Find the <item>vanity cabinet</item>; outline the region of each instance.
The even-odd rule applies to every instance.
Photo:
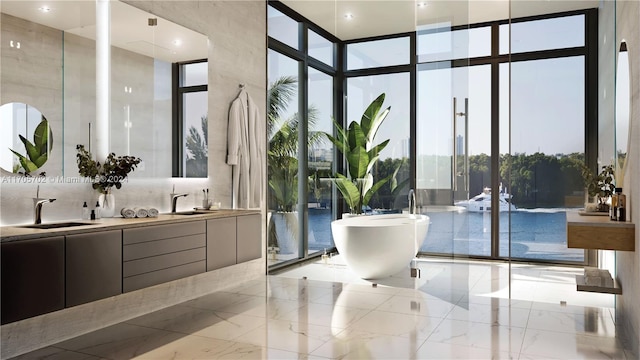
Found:
[[[257,259],[262,257],[262,251],[261,220],[261,214],[252,214],[252,215],[237,216],[237,264],[251,260]]]
[[[66,235],[66,277],[66,308],[116,295],[122,294],[122,230],[112,230],[92,233],[70,235]]]
[[[151,226],[123,230],[123,292],[127,292],[178,279],[206,272],[206,222],[203,220],[183,223]]]
[[[3,232],[1,247],[1,322],[4,324],[83,304],[233,265],[262,257],[262,219],[260,213],[217,212],[211,217],[168,222],[144,219],[144,223],[130,223],[126,220],[110,219],[115,225],[101,224],[101,228],[65,230],[60,231],[56,234],[31,233],[38,230],[10,230]],[[27,231],[25,235],[14,235],[22,231]]]
[[[1,292],[2,296],[0,317],[2,324],[8,323],[63,309],[65,305],[65,236],[56,236],[44,238],[3,243],[1,245]]]
[[[237,224],[236,217],[227,217],[207,220],[207,266],[206,270],[210,271],[236,264],[236,258],[237,254],[236,247],[236,228]]]

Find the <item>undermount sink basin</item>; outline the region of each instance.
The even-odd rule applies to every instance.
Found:
[[[203,211],[186,211],[182,212],[170,213],[170,215],[202,215],[207,213]]]
[[[93,225],[88,223],[74,222],[62,222],[60,223],[56,223],[36,224],[19,226],[23,228],[45,229],[63,228],[80,226]]]

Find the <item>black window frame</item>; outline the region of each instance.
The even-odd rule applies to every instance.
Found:
[[[208,82],[203,85],[182,86],[183,82],[183,74],[182,70],[184,65],[199,63],[208,63],[208,58],[172,63],[172,135],[173,133],[172,152],[173,156],[172,163],[172,177],[186,178],[186,170],[184,164],[186,154],[185,149],[185,137],[184,106],[184,99],[183,95],[189,93],[204,92],[208,92]]]

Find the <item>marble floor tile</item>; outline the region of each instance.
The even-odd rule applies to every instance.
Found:
[[[481,348],[454,344],[441,343],[426,341],[418,350],[415,357],[417,359],[432,359],[436,360],[449,359],[518,359],[518,352],[503,352],[498,350]]]
[[[428,258],[418,259],[414,265],[420,269],[420,278],[411,278],[407,270],[384,279],[362,280],[352,273],[337,255],[326,264],[319,261],[235,286],[23,355],[16,359],[92,360],[103,359],[434,359],[617,359],[634,358],[618,339],[622,336],[613,321],[614,295],[576,292],[574,275],[583,272],[578,268],[525,264],[494,263],[460,259]]]
[[[553,359],[625,359],[624,352],[616,338],[585,335],[539,330],[527,329],[524,340],[521,353],[522,358],[536,359],[542,357]]]
[[[331,339],[333,335],[331,327],[314,325],[306,323],[300,323],[283,320],[270,320],[266,324],[236,338],[236,341],[270,348],[299,353],[309,354],[327,341]]]
[[[429,337],[442,320],[441,318],[429,317],[415,314],[413,315],[389,312],[377,310],[373,310],[360,319],[348,326],[346,330],[337,335],[338,338],[342,338],[353,332],[366,332],[374,334],[381,334],[398,337],[413,338],[419,339],[423,341]]]
[[[482,323],[494,325],[500,325],[514,327],[520,327],[525,328],[529,319],[530,309],[496,305],[490,304],[464,303],[462,302],[457,304],[446,317],[448,319]]]
[[[315,303],[310,303],[297,309],[284,314],[276,319],[281,320],[286,320],[294,322],[306,322],[310,324],[331,327],[335,333],[335,329],[343,330],[354,322],[360,319],[372,310],[341,306]]]
[[[178,340],[187,335],[178,333],[144,327],[122,323],[99,330],[92,333],[56,344],[55,346],[60,348],[115,360],[126,359],[131,359]]]
[[[19,360],[102,360],[103,358],[92,355],[66,350],[50,346],[50,347],[43,348],[20,356],[15,357],[12,359]]]
[[[343,306],[341,307],[346,307],[371,310],[376,308],[388,300],[393,296],[385,293],[361,292],[359,291],[342,291],[337,297],[333,294],[326,295],[314,300],[313,302],[321,304]]]
[[[500,352],[519,353],[524,338],[525,328],[502,326],[464,321],[456,320],[444,319],[433,332],[427,340],[431,342],[435,342],[489,349],[493,349]]]
[[[187,335],[176,340],[156,347],[131,358],[138,360],[164,360],[168,359],[183,360],[191,359],[208,360],[220,359],[225,354],[260,353],[262,348],[248,344],[243,344],[240,346],[230,341],[218,340],[191,335]]]
[[[422,345],[423,341],[416,338],[400,337],[381,334],[376,334],[360,331],[349,331],[345,330],[345,334],[334,338],[328,341],[312,352],[311,355],[334,359],[353,359],[357,360],[368,359],[413,359],[418,348]]]
[[[392,297],[377,307],[376,310],[412,315],[419,315],[440,318],[444,318],[454,308],[454,304],[423,293],[415,290],[413,296],[399,296],[397,295]]]
[[[597,308],[585,308],[583,313],[549,311],[532,309],[527,327],[530,329],[564,332],[575,334],[583,334],[598,335],[604,337],[615,337],[616,331],[614,322],[609,313],[604,312]]]
[[[229,292],[216,292],[186,302],[180,305],[196,308],[210,310],[220,310],[225,307],[245,303],[254,303],[257,301],[265,301],[264,294],[260,296],[255,296]]]

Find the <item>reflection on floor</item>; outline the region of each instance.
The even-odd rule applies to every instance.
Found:
[[[452,358],[573,359],[584,358],[624,359],[633,357],[624,351],[616,332],[612,316],[614,297],[610,295],[576,292],[574,275],[580,273],[581,269],[532,265],[512,265],[511,301],[508,286],[509,269],[508,264],[431,259],[422,259],[416,262],[421,274],[419,279],[409,277],[409,272],[374,283],[356,278],[336,256],[325,263],[321,261],[257,281],[212,294],[24,355],[19,359],[336,359],[447,359]]]

